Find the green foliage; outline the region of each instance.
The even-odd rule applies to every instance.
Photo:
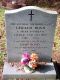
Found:
[[[3,59],[4,61],[4,53],[2,52],[0,52],[0,67],[3,66],[4,62]]]
[[[6,46],[5,47],[6,43],[6,39],[5,34],[6,36],[5,32],[4,21],[4,15],[5,9],[4,8],[0,8],[0,50],[3,51],[4,51]]]
[[[5,44],[5,36],[4,23],[4,13],[5,9],[4,8],[0,8],[0,50],[1,48],[0,55],[0,67],[2,67],[4,63],[4,56],[5,52],[4,54]]]
[[[4,14],[5,9],[4,8],[0,8],[0,21],[5,17],[3,16]]]

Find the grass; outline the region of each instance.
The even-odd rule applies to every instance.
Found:
[[[4,8],[0,8],[0,21],[3,20],[4,13],[5,9]]]
[[[5,9],[1,8],[0,9],[0,67],[3,66],[4,61],[3,63],[4,57],[3,51],[4,53],[5,51],[5,41],[6,43],[5,38],[5,33],[4,20],[4,13]]]
[[[54,45],[55,49],[56,50],[60,52],[60,15],[58,15],[57,20],[57,24],[55,33],[55,37],[54,41],[55,47]]]
[[[0,52],[0,67],[2,67],[4,63],[4,53],[2,52]]]
[[[5,9],[4,8],[0,8],[0,50],[3,51],[4,51],[6,43],[5,39],[6,40],[5,28],[4,23],[4,13]]]

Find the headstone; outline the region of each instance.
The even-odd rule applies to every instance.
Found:
[[[40,58],[41,61],[45,61],[49,62],[51,60],[52,50],[53,43],[54,37],[54,35],[56,23],[57,14],[56,11],[50,11],[42,9],[38,7],[32,6],[27,6],[29,7],[24,7],[19,9],[7,11],[5,13],[5,22],[6,26],[7,40],[7,47],[8,61],[20,61],[21,57],[21,54],[25,52],[26,51],[30,53],[34,52],[38,54]]]

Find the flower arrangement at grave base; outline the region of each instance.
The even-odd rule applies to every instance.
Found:
[[[31,56],[29,53],[26,52],[22,54],[22,56],[20,64],[24,67],[24,71],[27,73],[31,73],[36,71],[34,70],[40,65],[39,58],[38,54],[34,52],[32,54],[31,52]],[[44,64],[45,64],[45,63],[44,62]]]

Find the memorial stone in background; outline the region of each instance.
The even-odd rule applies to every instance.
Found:
[[[33,52],[37,53],[39,56],[41,61],[49,61],[51,60],[52,52],[52,48],[54,39],[54,35],[56,24],[57,13],[54,11],[50,11],[39,8],[40,7],[26,6],[28,7],[24,7],[19,9],[7,11],[5,13],[5,22],[6,26],[7,40],[7,46],[8,60],[11,61],[19,61],[21,58],[21,54],[25,52],[29,52],[31,54]]]

